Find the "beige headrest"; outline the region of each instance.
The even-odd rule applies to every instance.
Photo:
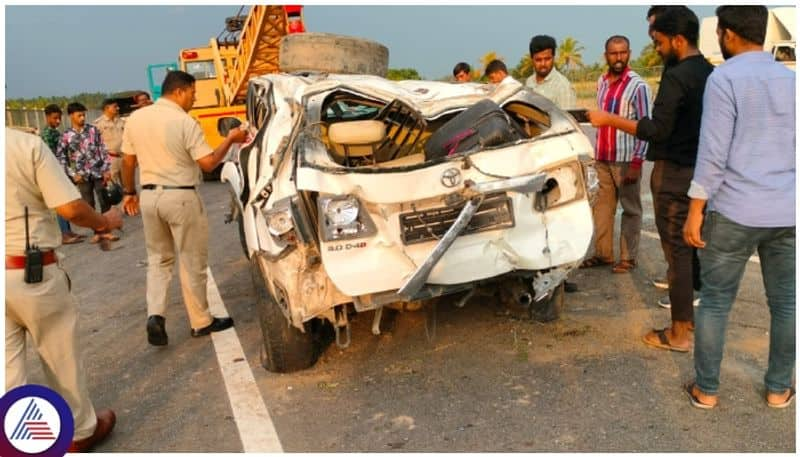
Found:
[[[365,120],[359,121],[339,122],[331,124],[328,131],[328,136],[331,142],[346,145],[364,145],[376,143],[382,141],[386,135],[386,129],[383,122],[375,120]]]

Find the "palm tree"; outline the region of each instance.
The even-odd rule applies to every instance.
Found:
[[[582,57],[582,52],[585,48],[578,43],[578,41],[571,37],[566,37],[558,48],[556,59],[556,66],[560,69],[572,70],[574,68],[583,66]]]
[[[636,66],[647,68],[656,67],[662,65],[662,60],[659,54],[656,52],[653,44],[649,43],[648,45],[644,47],[636,61]]]
[[[525,53],[521,58],[519,62],[515,68],[511,69],[511,74],[514,78],[518,80],[523,81],[533,74],[533,68],[531,59],[529,54]]]

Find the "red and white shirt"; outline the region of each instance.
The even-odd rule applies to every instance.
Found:
[[[622,74],[616,80],[611,81],[608,74],[602,75],[598,81],[597,101],[599,109],[611,113],[621,116],[627,119],[636,120],[651,116],[652,107],[651,103],[652,97],[650,89],[645,81],[636,73],[627,67]],[[637,168],[641,167],[648,147],[648,143],[613,127],[604,126],[597,129],[597,135],[595,159],[599,161],[614,162],[626,162]]]

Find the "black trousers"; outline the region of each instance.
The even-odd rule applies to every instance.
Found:
[[[667,278],[669,285],[669,294],[671,305],[671,316],[673,321],[693,321],[693,290],[700,289],[699,264],[696,249],[686,244],[683,239],[683,227],[687,218],[690,199],[687,194],[694,172],[694,166],[683,166],[666,160],[659,160],[655,162],[651,178],[651,186],[656,224],[665,258],[668,264]]]
[[[101,212],[105,212],[109,210],[111,205],[107,202],[100,191],[103,187],[103,183],[102,179],[94,178],[84,178],[83,182],[76,184],[82,198],[94,209],[96,209],[95,202],[99,203]]]

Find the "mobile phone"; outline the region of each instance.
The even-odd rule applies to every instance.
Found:
[[[573,110],[568,110],[568,113],[574,117],[577,122],[582,123],[589,123],[590,121],[587,114],[589,110],[583,109],[575,109]]]

